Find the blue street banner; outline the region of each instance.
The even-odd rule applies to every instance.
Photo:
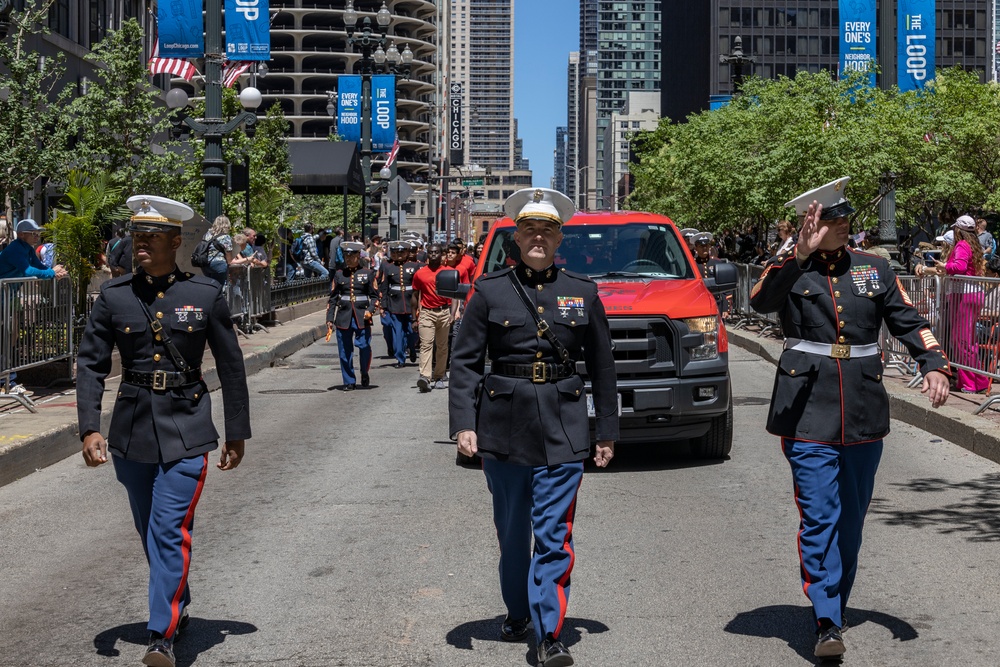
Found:
[[[229,60],[248,61],[270,61],[270,35],[269,0],[225,0],[226,55]]]
[[[868,69],[875,64],[876,48],[876,0],[839,0],[840,34],[840,75],[845,76],[851,72],[861,72],[870,71],[870,85],[875,86],[875,71]]]
[[[395,75],[374,75],[372,79],[372,114],[371,123],[373,152],[387,152],[392,150],[395,140],[396,124]]]
[[[204,56],[204,29],[202,9],[202,0],[172,0],[169,2],[161,1],[158,6],[158,24],[159,58],[199,58]]]
[[[361,105],[362,83],[361,75],[341,75],[338,79],[338,133],[347,141],[360,142],[361,136]]]
[[[936,13],[934,0],[899,0],[898,5],[897,83],[901,91],[906,91],[920,89],[934,77],[935,68]]]

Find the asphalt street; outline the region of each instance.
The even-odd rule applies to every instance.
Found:
[[[497,545],[482,471],[454,465],[454,445],[447,439],[447,391],[418,394],[415,368],[393,370],[388,359],[375,358],[372,389],[341,393],[335,344],[319,342],[251,378],[254,432],[244,464],[230,473],[212,468],[197,513],[191,576],[193,621],[177,648],[178,665],[476,667],[535,665],[533,642],[506,644],[496,638],[503,610],[496,579]],[[690,461],[682,444],[621,448],[608,470],[588,469],[580,492],[576,525],[576,566],[564,638],[580,666],[796,666],[813,664],[809,611],[800,587],[795,539],[798,520],[788,469],[776,439],[763,431],[774,366],[735,348],[731,357],[735,400],[736,440],[730,460],[712,463]],[[996,666],[1000,652],[1000,500],[1000,466],[915,428],[894,421],[883,458],[851,606],[845,666]],[[0,488],[0,666],[138,666],[145,644],[146,567],[125,498],[110,465],[91,470],[76,456]]]

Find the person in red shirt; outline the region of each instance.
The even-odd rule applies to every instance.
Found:
[[[452,302],[450,298],[439,296],[436,289],[436,276],[439,271],[448,267],[442,263],[442,245],[434,243],[427,247],[427,265],[416,271],[413,278],[412,310],[417,321],[420,342],[418,387],[421,392],[429,392],[433,388],[445,388],[444,379],[447,368],[449,332],[453,321]],[[434,368],[432,373],[432,359]]]
[[[453,268],[457,270],[459,275],[460,283],[471,284],[471,272],[468,266],[468,263],[463,261],[466,257],[462,253],[459,246],[455,241],[448,244],[445,256],[445,263],[448,268]]]
[[[468,275],[470,278],[474,275],[476,267],[476,260],[467,254],[467,247],[463,240],[457,237],[454,241],[458,249],[460,264],[464,266]]]

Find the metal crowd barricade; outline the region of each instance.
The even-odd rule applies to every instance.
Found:
[[[61,360],[71,360],[73,353],[73,286],[69,278],[59,279],[18,278],[0,280],[0,376],[6,388],[11,387],[11,374],[30,368]],[[6,389],[0,393],[0,399],[15,400],[32,412],[37,412],[31,399],[23,394],[6,393]]]
[[[329,295],[331,283],[330,277],[325,279],[317,277],[289,281],[273,285],[269,295],[271,300],[269,313],[278,309]]]
[[[749,326],[756,325],[762,327],[757,336],[762,336],[773,331],[780,331],[780,321],[777,313],[759,313],[750,306],[750,296],[753,286],[760,278],[764,270],[764,266],[745,264],[736,264],[738,271],[738,277],[737,288],[734,295],[733,311],[730,319],[736,319],[733,328],[738,329],[745,329]]]

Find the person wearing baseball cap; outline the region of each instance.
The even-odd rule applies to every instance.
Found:
[[[789,201],[803,222],[794,248],[771,259],[751,291],[750,306],[758,312],[777,312],[786,338],[777,369],[766,429],[781,439],[782,451],[790,466],[800,525],[797,539],[802,587],[813,608],[816,657],[833,658],[846,651],[842,630],[858,566],[864,520],[874,491],[875,477],[890,424],[889,401],[883,382],[880,339],[883,322],[919,365],[923,378],[922,390],[936,409],[948,399],[950,364],[926,319],[920,315],[886,259],[849,248],[850,215],[855,210],[844,194],[849,178],[839,178]]]
[[[619,432],[617,386],[608,320],[595,283],[588,277],[555,267],[554,259],[563,237],[560,227],[576,213],[572,201],[559,191],[533,187],[515,192],[504,202],[505,213],[517,224],[513,237],[521,256],[517,265],[478,278],[454,343],[449,401],[450,431],[462,456],[479,455],[493,501],[493,516],[502,555],[499,569],[501,594],[507,610],[498,632],[502,641],[522,641],[533,628],[539,665],[546,667],[572,665],[574,660],[560,638],[567,609],[574,558],[573,543],[574,512],[585,459],[590,456],[591,444],[585,385],[576,365],[583,361],[591,383],[596,420],[596,464],[602,468],[611,462]],[[491,372],[484,374],[486,359],[491,359]]]
[[[62,265],[56,265],[51,268],[46,267],[35,251],[41,244],[41,229],[34,220],[26,218],[15,224],[16,239],[0,251],[0,279],[20,278],[59,279],[69,275]],[[0,378],[0,389],[4,393],[26,395],[30,393],[23,385],[15,382],[17,373],[11,371],[8,384]],[[11,332],[19,329],[19,322],[11,322]],[[20,311],[14,311],[14,319],[18,318]],[[0,367],[6,365],[0,362]]]
[[[117,479],[126,489],[134,521],[148,564],[149,643],[142,661],[144,665],[174,667],[173,643],[188,622],[191,593],[188,587],[194,514],[207,473],[209,452],[218,448],[220,436],[213,422],[210,395],[200,367],[207,345],[218,369],[225,419],[224,443],[217,468],[230,471],[243,460],[245,441],[251,436],[249,399],[244,361],[221,284],[210,278],[181,271],[176,262],[183,224],[194,216],[191,208],[180,202],[148,194],[129,198],[136,271],[103,283],[82,338],[78,354],[77,405],[83,457],[87,466],[96,467],[112,459]],[[102,398],[115,347],[121,359],[121,381],[106,438],[101,433]]]

